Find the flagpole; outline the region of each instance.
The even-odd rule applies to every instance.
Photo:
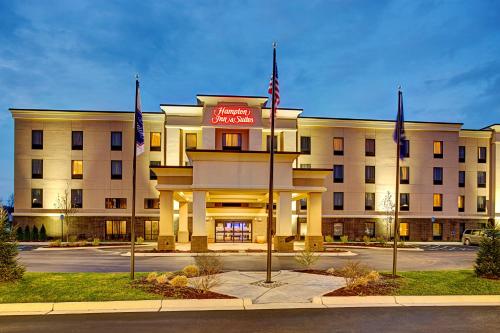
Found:
[[[272,249],[272,233],[273,211],[273,194],[274,160],[274,139],[275,105],[275,86],[276,64],[276,43],[273,43],[273,63],[272,86],[272,104],[270,117],[271,123],[270,149],[270,162],[269,185],[268,215],[267,234],[267,256],[266,283],[271,283]]]
[[[398,89],[398,112],[396,130],[397,135],[396,164],[396,184],[395,207],[394,235],[393,254],[393,268],[392,275],[395,279],[397,272],[397,246],[399,239],[399,194],[400,172],[400,154],[401,132],[401,116],[400,112],[401,102],[401,86]]]
[[[137,149],[136,145],[137,141],[137,107],[139,84],[139,77],[140,76],[136,75],[136,88],[135,99],[134,122],[134,136],[133,153],[133,168],[132,191],[132,210],[131,225],[130,229],[131,233],[130,270],[130,277],[133,281],[135,277],[135,217],[136,195],[136,169]]]

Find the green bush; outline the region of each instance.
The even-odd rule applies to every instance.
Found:
[[[27,224],[24,229],[24,241],[30,241],[31,239],[31,235],[30,228]]]
[[[139,245],[144,243],[144,238],[140,236],[136,238],[136,244],[140,244]]]
[[[479,249],[475,263],[474,269],[476,274],[481,277],[492,278],[500,278],[500,239],[498,235],[498,231],[490,230],[486,232],[486,236],[481,240]]]
[[[17,227],[16,230],[16,239],[19,241],[23,241],[24,239],[24,233],[22,227]]]
[[[333,237],[329,235],[325,236],[325,242],[333,242]]]
[[[297,263],[302,266],[306,269],[309,270],[319,258],[319,255],[318,255],[306,248],[306,249],[300,252],[294,257]]]
[[[31,240],[34,241],[38,241],[39,239],[39,233],[38,229],[35,224],[32,230],[31,235]]]
[[[365,235],[364,237],[363,235],[363,241],[365,244],[366,245],[370,245],[371,240],[369,236]]]
[[[94,238],[92,244],[94,246],[99,246],[100,244],[100,239],[98,238]]]
[[[18,251],[17,243],[15,239],[15,235],[13,231],[8,229],[7,222],[8,220],[6,211],[0,206],[0,282],[7,281],[13,281],[22,278],[26,268],[19,264],[17,259]]]
[[[45,241],[47,240],[47,236],[45,226],[42,224],[39,235],[39,240],[41,241]]]
[[[347,243],[348,241],[348,236],[346,235],[344,235],[340,237],[341,242],[343,243]]]

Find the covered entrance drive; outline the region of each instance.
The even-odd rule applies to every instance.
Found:
[[[208,242],[253,242],[266,240],[268,187],[269,153],[260,151],[251,151],[237,152],[213,150],[191,150],[187,152],[193,166],[169,166],[151,167],[158,177],[157,188],[160,192],[160,220],[158,242],[158,250],[174,250],[176,238],[180,242],[191,242],[191,249],[194,253],[207,251]],[[296,219],[293,209],[295,201],[307,198],[307,220],[306,247],[315,250],[322,250],[321,218],[322,194],[326,190],[323,179],[332,171],[325,169],[292,169],[293,162],[299,154],[294,152],[277,152],[275,156],[275,190],[273,199],[275,206],[273,237],[274,248],[278,251],[291,251],[294,243],[290,240],[294,233],[292,225]],[[179,202],[178,231],[174,227],[174,201]]]

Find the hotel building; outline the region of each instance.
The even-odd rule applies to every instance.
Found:
[[[190,242],[194,251],[206,251],[208,242],[266,242],[269,164],[270,112],[266,97],[197,95],[196,105],[160,104],[161,112],[144,112],[145,152],[137,158],[136,234],[147,240],[157,240],[159,249],[173,251],[176,242]],[[305,239],[307,247],[319,250],[326,235],[336,239],[345,234],[351,240],[360,240],[366,235],[370,237],[390,237],[388,193],[394,198],[396,163],[396,147],[392,139],[394,122],[382,120],[304,117],[301,109],[279,108],[276,115],[275,164],[273,242],[278,251],[290,250],[294,239]],[[61,224],[58,198],[67,198],[75,212],[64,232],[81,238],[129,239],[132,194],[133,112],[64,110],[10,109],[15,123],[15,225],[45,226],[50,237],[61,237]],[[438,240],[458,240],[465,229],[483,227],[500,216],[500,179],[495,176],[500,173],[500,124],[477,130],[463,129],[461,123],[407,121],[405,125],[409,155],[400,163],[400,234],[404,239],[417,241]]]

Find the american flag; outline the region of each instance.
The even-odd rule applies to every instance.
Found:
[[[277,108],[280,102],[279,86],[278,75],[278,70],[276,61],[274,61],[274,69],[275,77],[274,81],[275,83],[274,87],[275,101],[275,108]],[[271,96],[273,93],[273,77],[271,76],[270,82],[269,85],[268,92]]]
[[[400,142],[399,143],[399,157],[402,161],[407,154],[408,147],[405,143],[406,138],[405,134],[404,123],[403,98],[402,90],[398,90],[398,111],[395,125],[395,129],[393,133],[393,138],[396,143]]]
[[[140,81],[136,80],[136,92],[135,115],[135,131],[136,143],[135,141],[136,149],[136,157],[144,153],[144,134],[142,114],[140,94],[139,86],[139,82]]]

